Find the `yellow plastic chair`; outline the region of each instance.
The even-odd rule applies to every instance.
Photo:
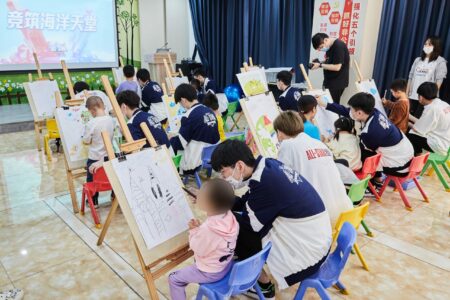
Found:
[[[55,119],[48,119],[47,118],[46,123],[47,132],[44,137],[44,150],[47,157],[48,161],[52,161],[52,150],[51,152],[49,141],[52,139],[58,139],[61,137],[60,136],[56,121]]]
[[[363,205],[341,213],[335,225],[335,228],[333,234],[333,243],[335,242],[339,234],[341,228],[346,221],[353,225],[357,230],[368,211],[369,201]],[[360,249],[356,242],[353,247],[356,253],[364,268],[369,272],[369,268],[360,250]]]

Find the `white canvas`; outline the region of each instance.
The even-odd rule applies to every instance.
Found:
[[[273,97],[272,93],[264,94],[249,97],[246,99],[240,99],[241,107],[245,107],[244,112],[246,116],[248,123],[251,123],[250,127],[259,151],[261,155],[268,157],[276,158],[278,153],[279,144],[276,133],[273,127],[273,122],[280,112]]]
[[[317,107],[317,112],[315,118],[321,134],[322,135],[327,138],[331,137],[335,131],[334,123],[339,117],[339,115],[333,112],[327,110],[319,105]],[[334,102],[328,89],[325,90],[311,90],[303,93],[303,95],[307,95],[318,96],[322,97],[322,100],[328,103]]]
[[[382,101],[375,82],[373,79],[371,79],[367,80],[359,81],[355,82],[357,89],[359,92],[363,92],[370,93],[375,99],[375,108],[376,108],[386,116],[386,112],[382,103]]]
[[[170,157],[165,149],[156,150],[152,148],[125,156],[126,160],[120,161],[116,159],[112,161],[112,166],[116,174],[125,195],[127,203],[135,220],[140,233],[148,249],[151,249],[187,230],[189,220],[193,218],[193,215],[181,186],[180,181]]]
[[[85,167],[88,156],[88,145],[85,145],[82,141],[82,136],[84,131],[85,125],[92,118],[88,110],[83,106],[74,106],[67,109],[59,108],[56,109],[55,114],[56,119],[61,138],[65,156],[69,167],[71,170]]]
[[[168,117],[169,127],[167,131],[171,133],[178,133],[179,130],[181,125],[181,119],[185,113],[185,109],[178,103],[178,104],[175,103],[174,98],[175,97],[171,96],[164,95],[163,97],[163,101],[165,105],[165,107],[166,113]]]
[[[54,111],[56,107],[56,103],[55,92],[57,92],[61,98],[61,95],[56,81],[52,80],[41,80],[33,82],[27,82],[23,83],[24,88],[29,102],[32,110],[33,116],[36,121],[54,117]]]
[[[269,91],[266,76],[264,69],[258,69],[247,72],[236,74],[237,77],[246,97],[252,96],[264,93]]]
[[[188,78],[185,76],[181,77],[172,77],[173,85],[174,85],[173,87],[174,91],[180,84],[184,83],[189,84]],[[169,88],[171,85],[170,78],[168,77],[165,78],[166,84]]]

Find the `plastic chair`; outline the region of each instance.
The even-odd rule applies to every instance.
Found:
[[[343,294],[348,294],[348,293],[344,285],[340,282],[339,278],[345,266],[352,248],[355,244],[356,240],[356,230],[349,222],[343,223],[338,237],[337,238],[337,246],[333,253],[329,255],[318,271],[314,274],[301,282],[301,283],[294,299],[299,300],[303,298],[308,287],[315,288],[322,299],[331,299],[325,289],[335,285],[336,285]]]
[[[229,132],[227,133],[226,134],[226,139],[229,140],[236,140],[245,142],[246,137],[245,136],[245,132]]]
[[[82,198],[81,209],[81,215],[84,215],[85,211],[85,201],[87,196],[88,203],[91,210],[91,213],[97,228],[101,228],[101,224],[99,216],[95,208],[93,201],[93,197],[97,192],[113,191],[103,167],[97,170],[93,175],[93,182],[87,182],[83,184]]]
[[[209,300],[218,300],[227,299],[231,296],[241,294],[254,287],[260,299],[265,299],[257,283],[257,279],[258,279],[269,254],[272,244],[269,242],[260,252],[242,261],[235,263],[229,273],[221,280],[213,283],[204,284],[200,284],[199,290],[196,299],[199,300],[206,296]]]
[[[380,191],[380,195],[383,194],[387,186],[391,180],[395,183],[395,189],[399,191],[401,197],[407,210],[412,211],[412,208],[403,188],[402,183],[408,180],[412,179],[422,195],[425,202],[430,202],[426,194],[416,178],[421,174],[428,159],[430,153],[427,153],[413,158],[410,165],[408,175],[405,177],[397,177],[392,175],[388,175]]]
[[[212,169],[212,167],[210,163],[212,154],[216,148],[217,146],[217,144],[215,145],[208,146],[203,148],[201,157],[202,163],[202,168],[206,170],[207,172],[208,178],[211,177]]]
[[[227,110],[228,110],[226,115],[223,118],[224,128],[226,131],[230,131],[229,126],[228,128],[227,121],[228,117],[230,117],[233,122],[233,128],[235,125],[238,130],[240,129],[240,128],[234,118],[234,114],[235,114],[239,104],[238,100],[234,102],[232,102],[228,103]]]
[[[430,166],[432,167],[427,175],[431,175],[433,169],[436,173],[440,181],[444,187],[447,192],[450,192],[450,186],[437,166],[441,165],[449,178],[450,178],[450,171],[449,166],[446,165],[450,162],[450,147],[447,152],[447,155],[441,155],[434,153],[430,153],[430,154],[426,163],[421,173],[421,177],[425,173]]]
[[[177,170],[179,169],[180,164],[182,157],[182,155],[180,154],[177,155],[172,157],[173,162]]]
[[[366,189],[367,189],[369,181],[371,177],[369,175],[364,179],[351,185],[350,189],[348,193],[349,198],[351,199],[354,205],[359,202],[364,198]],[[373,237],[373,234],[370,229],[366,224],[364,220],[363,221],[362,219],[361,224],[365,230],[368,236]]]
[[[44,136],[44,151],[47,157],[48,161],[52,161],[52,152],[49,143],[51,139],[58,139],[61,137],[60,136],[56,121],[55,119],[46,119],[46,124],[47,132]],[[59,151],[59,144],[57,144],[58,149],[56,150]]]
[[[362,169],[354,173],[361,180],[367,177],[367,175],[371,175],[371,179],[375,174],[377,170],[380,163],[381,158],[381,154],[376,154],[376,155],[366,158],[363,165]],[[368,184],[369,188],[374,195],[377,201],[381,203],[381,197],[376,190],[371,182],[369,180]]]
[[[369,202],[362,205],[341,213],[335,225],[333,236],[333,242],[335,241],[344,223],[347,222],[351,224],[356,229],[358,229],[361,222],[367,213],[369,205]],[[363,266],[363,268],[369,271],[369,268],[361,252],[359,247],[356,242],[355,242],[353,247],[357,255]]]

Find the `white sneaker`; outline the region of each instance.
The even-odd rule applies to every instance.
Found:
[[[20,289],[10,289],[12,290],[8,290],[0,292],[0,300],[19,300],[23,299],[24,293],[24,291]]]

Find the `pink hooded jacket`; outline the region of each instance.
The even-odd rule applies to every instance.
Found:
[[[193,250],[196,265],[199,270],[210,273],[217,273],[223,271],[230,261],[232,260],[239,230],[239,224],[230,210],[227,213],[208,217],[205,222],[198,227],[190,230],[189,235],[190,248]]]

